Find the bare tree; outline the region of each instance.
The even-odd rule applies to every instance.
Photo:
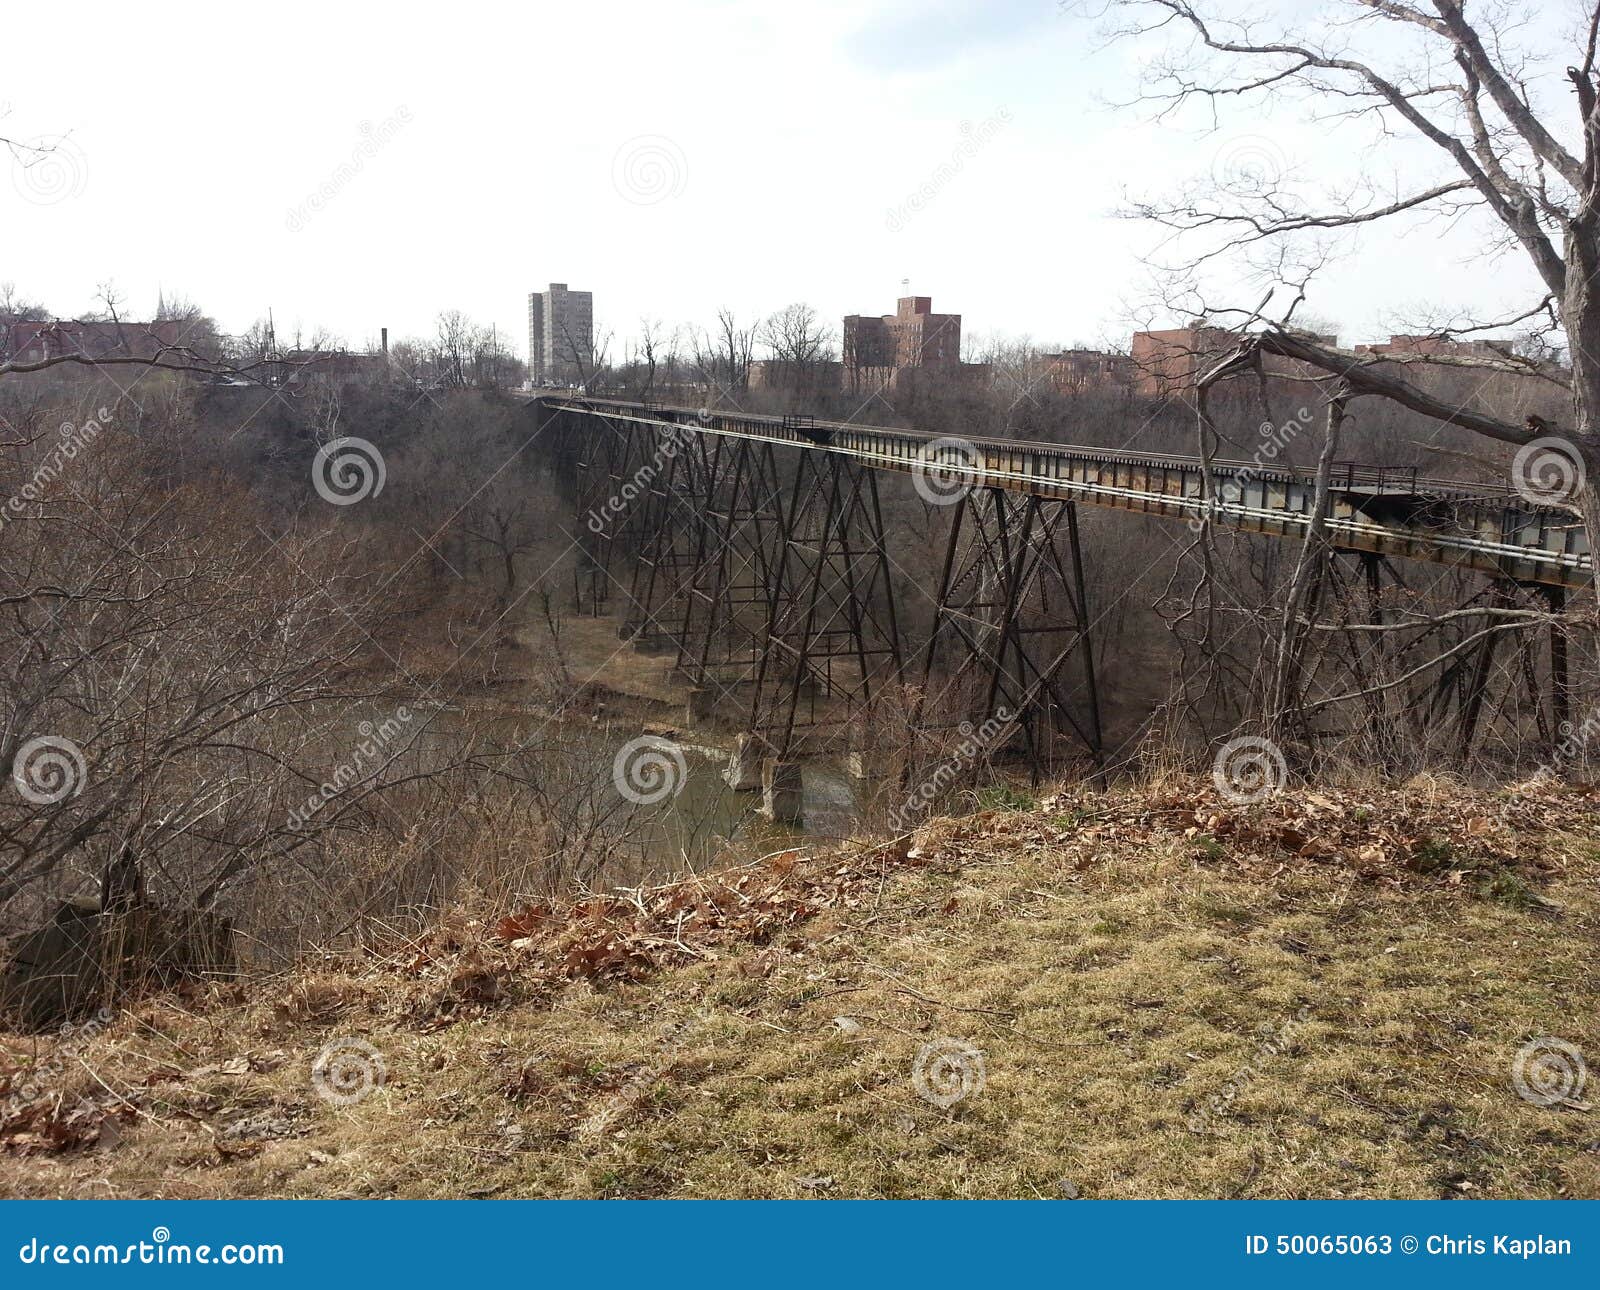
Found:
[[[773,314],[760,325],[757,338],[769,350],[776,369],[776,383],[786,389],[808,391],[816,387],[820,371],[836,357],[833,332],[821,320],[815,309],[808,304],[796,302]]]
[[[579,376],[579,384],[585,389],[594,389],[603,383],[603,377],[610,367],[610,349],[614,336],[611,329],[597,322],[592,322],[587,336],[576,334],[566,322],[562,321],[559,326],[559,335],[566,347],[566,353],[560,356],[572,362]]]
[[[1590,8],[1570,59],[1542,59],[1519,47],[1519,28],[1536,16],[1537,6],[1516,3],[1468,17],[1463,0],[1351,0],[1290,31],[1223,12],[1223,0],[1117,0],[1133,20],[1124,33],[1172,42],[1150,65],[1142,97],[1165,115],[1191,105],[1213,113],[1234,102],[1255,109],[1285,97],[1307,103],[1330,126],[1367,127],[1374,160],[1414,139],[1430,146],[1437,165],[1419,176],[1411,153],[1396,154],[1391,169],[1408,180],[1387,190],[1371,179],[1330,197],[1325,183],[1310,188],[1247,170],[1168,199],[1140,202],[1135,212],[1180,232],[1189,251],[1179,270],[1189,273],[1222,256],[1268,254],[1267,268],[1286,289],[1258,306],[1205,310],[1212,318],[1229,315],[1249,337],[1229,361],[1243,367],[1265,354],[1295,360],[1338,379],[1351,397],[1371,395],[1496,442],[1520,445],[1548,435],[1563,441],[1585,478],[1574,499],[1591,533],[1600,533],[1600,205],[1600,71],[1596,65],[1600,4]],[[1568,424],[1532,417],[1520,424],[1432,395],[1389,358],[1341,351],[1289,328],[1296,307],[1317,262],[1287,248],[1331,232],[1428,216],[1481,221],[1489,247],[1519,251],[1540,283],[1536,296],[1503,317],[1471,317],[1436,331],[1444,340],[1523,325],[1563,340],[1571,371],[1554,371],[1527,358],[1528,346],[1500,345],[1488,353],[1429,355],[1428,363],[1528,374],[1560,383],[1570,395]],[[1546,87],[1557,77],[1567,82],[1571,107],[1551,103]]]
[[[655,386],[658,366],[662,357],[662,351],[669,343],[663,324],[658,320],[647,316],[640,319],[640,364],[643,370],[644,378],[642,393],[645,398],[650,398]]]
[[[434,356],[437,381],[447,388],[462,389],[467,387],[471,363],[471,355],[475,345],[474,326],[461,310],[447,310],[440,313],[437,319],[434,346]]]
[[[357,674],[391,613],[352,570],[353,544],[325,533],[286,533],[264,544],[242,491],[207,484],[167,486],[165,453],[117,426],[123,408],[73,429],[70,461],[53,445],[5,464],[6,534],[0,559],[0,642],[5,679],[0,688],[0,756],[24,790],[0,797],[0,908],[37,885],[70,886],[126,844],[148,856],[164,895],[206,903],[257,870],[301,853],[327,831],[374,821],[378,790],[407,778],[408,752],[425,722],[404,714],[374,743],[351,713],[384,711],[378,689]],[[330,769],[349,766],[324,793]]]
[[[495,603],[497,610],[503,612],[515,604],[518,588],[518,557],[537,550],[539,533],[534,520],[548,500],[532,496],[526,482],[515,476],[496,476],[490,483],[474,493],[461,515],[462,530],[470,539],[486,547],[499,565],[499,584]]]
[[[42,304],[24,299],[12,281],[0,282],[0,363],[13,357],[17,341],[13,335],[16,324],[44,322],[49,320],[50,315]]]
[[[162,291],[152,320],[157,323],[177,324],[177,336],[184,344],[205,353],[220,354],[223,348],[222,338],[214,321],[195,301],[183,294],[169,295]]]
[[[698,377],[715,391],[733,395],[748,389],[749,375],[756,339],[756,327],[740,324],[734,312],[727,307],[718,311],[716,328],[712,331],[703,332],[695,348],[694,360]]]

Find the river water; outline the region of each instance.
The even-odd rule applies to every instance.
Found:
[[[823,760],[806,763],[802,771],[802,819],[799,825],[776,824],[759,814],[760,792],[736,792],[725,780],[729,751],[688,741],[661,738],[674,751],[660,764],[672,764],[667,780],[636,783],[648,800],[641,802],[625,797],[626,774],[621,760],[642,735],[640,728],[622,721],[602,725],[576,720],[554,720],[529,713],[474,719],[471,725],[500,749],[527,750],[546,793],[562,812],[606,818],[613,833],[657,867],[702,866],[710,862],[754,857],[798,842],[845,839],[853,835],[859,805],[850,779],[839,765]],[[436,709],[425,714],[431,731],[423,734],[418,746],[441,745],[466,722],[456,710]],[[675,763],[680,756],[684,774],[678,774]]]
[[[841,839],[850,836],[856,816],[856,802],[848,777],[829,763],[811,763],[804,766],[802,820],[798,826],[778,825],[759,814],[760,792],[735,792],[723,778],[729,755],[717,750],[681,745],[687,773],[681,789],[658,804],[643,808],[644,842],[648,854],[666,861],[707,857],[728,842],[734,853],[746,856],[758,855],[801,840]],[[596,750],[608,773],[611,768],[611,749],[602,746]]]

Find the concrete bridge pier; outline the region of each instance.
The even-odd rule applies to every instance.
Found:
[[[1150,455],[1084,446],[969,440],[965,463],[930,459],[925,435],[887,427],[693,410],[583,396],[539,395],[541,425],[554,418],[586,525],[573,585],[579,611],[615,613],[640,654],[676,654],[693,724],[708,701],[692,690],[715,679],[724,715],[744,704],[748,730],[726,776],[739,789],[765,788],[762,807],[776,818],[799,815],[798,768],[786,760],[797,735],[813,749],[827,741],[841,712],[870,712],[877,697],[912,682],[900,636],[890,544],[911,539],[884,523],[878,478],[921,476],[942,462],[970,485],[948,510],[934,617],[920,657],[918,695],[890,725],[865,720],[866,741],[848,748],[853,775],[896,783],[916,738],[969,718],[982,757],[1021,756],[1040,769],[1075,742],[1099,765],[1103,744],[1095,664],[1096,638],[1077,518],[1079,504],[1297,542],[1311,539],[1319,522],[1337,559],[1318,560],[1347,630],[1384,629],[1348,660],[1320,651],[1355,681],[1358,719],[1376,733],[1409,721],[1420,738],[1453,719],[1457,754],[1468,757],[1488,722],[1537,724],[1542,740],[1565,728],[1574,709],[1567,623],[1552,612],[1546,663],[1533,658],[1531,633],[1509,659],[1505,634],[1428,627],[1413,640],[1390,636],[1380,579],[1393,577],[1399,604],[1419,594],[1402,582],[1393,561],[1425,561],[1496,580],[1492,587],[1462,584],[1463,606],[1498,613],[1545,588],[1553,610],[1570,590],[1592,595],[1590,567],[1600,550],[1560,507],[1530,505],[1511,489],[1420,479],[1415,469],[1342,464],[1328,482],[1328,514],[1313,520],[1317,484],[1287,466]],[[1449,648],[1429,663],[1420,651],[1423,639]],[[1359,579],[1342,571],[1346,556],[1362,560]],[[928,695],[941,695],[938,712],[923,710]],[[1510,685],[1516,702],[1487,692]]]
[[[879,778],[885,774],[887,749],[870,724],[870,718],[854,721],[848,727],[845,760],[845,769],[848,776],[859,784]]]
[[[687,691],[686,710],[686,724],[693,726],[703,725],[710,720],[713,715],[718,694],[714,687],[704,686],[690,686]]]
[[[763,788],[763,765],[766,749],[765,741],[756,733],[745,733],[738,736],[724,777],[734,791],[753,792]]]
[[[760,812],[777,823],[797,824],[801,822],[803,811],[802,766],[799,760],[774,756],[765,762],[763,773],[763,800]]]

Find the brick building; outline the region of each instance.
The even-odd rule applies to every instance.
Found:
[[[1440,356],[1486,358],[1500,358],[1504,356],[1488,341],[1461,341],[1439,336],[1398,334],[1389,336],[1388,341],[1356,345],[1356,353],[1378,356],[1394,355],[1401,356]]]
[[[387,352],[367,353],[327,349],[297,349],[285,352],[266,362],[255,375],[269,384],[301,384],[317,376],[330,381],[372,381],[388,377],[392,371]]]
[[[912,296],[899,298],[895,314],[882,316],[847,315],[843,320],[842,363],[844,385],[851,390],[887,386],[899,380],[902,373],[910,369],[960,375],[961,315],[933,313],[931,297]]]
[[[181,345],[192,339],[193,325],[181,319],[149,322],[80,321],[49,321],[15,322],[5,329],[5,358],[24,364],[72,354],[94,359],[117,357],[151,358],[163,348]]]
[[[1043,366],[1043,380],[1059,393],[1072,394],[1094,389],[1129,389],[1134,385],[1136,375],[1132,358],[1128,355],[1083,348],[1076,348],[1040,356]]]
[[[1134,389],[1140,394],[1158,398],[1180,396],[1192,391],[1205,371],[1241,342],[1243,337],[1235,332],[1208,324],[1202,319],[1194,319],[1184,328],[1134,332],[1130,349],[1130,364]],[[1312,374],[1312,369],[1297,360],[1268,356],[1263,363],[1268,376],[1303,377]],[[1329,347],[1337,347],[1338,336],[1304,332],[1305,338]]]
[[[751,361],[747,375],[748,388],[752,390],[764,389],[785,391],[805,395],[810,394],[837,393],[841,387],[841,364],[838,360],[823,359],[801,364],[789,363],[772,359]]]
[[[1224,329],[1207,325],[1197,318],[1186,327],[1135,332],[1131,340],[1130,359],[1134,387],[1138,393],[1151,397],[1166,397],[1192,389],[1209,363],[1237,343],[1237,337]]]

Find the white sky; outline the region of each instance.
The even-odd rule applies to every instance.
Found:
[[[1132,96],[1139,49],[1098,43],[1095,22],[1064,13],[1054,0],[599,3],[165,4],[154,9],[93,0],[71,6],[12,5],[0,59],[0,132],[23,138],[68,133],[57,176],[13,173],[0,183],[0,276],[65,316],[93,308],[97,284],[114,279],[132,316],[148,314],[160,287],[192,297],[233,332],[274,308],[281,335],[322,325],[359,346],[386,324],[394,337],[428,332],[439,309],[458,308],[525,341],[525,294],[554,280],[594,291],[597,316],[624,340],[645,313],[672,322],[707,323],[721,304],[751,316],[803,299],[826,316],[891,310],[902,283],[964,317],[967,334],[997,331],[1054,342],[1124,338],[1128,303],[1142,293],[1148,230],[1111,217],[1125,188],[1157,192],[1241,150],[1272,150],[1291,166],[1334,173],[1353,164],[1350,145],[1295,117],[1244,116],[1214,134],[1154,125],[1105,101]],[[1384,305],[1522,302],[1528,279],[1515,260],[1464,269],[1469,244],[1432,233],[1370,236],[1310,305],[1352,341],[1387,331]],[[664,159],[667,180],[652,202],[617,181],[635,154]],[[388,123],[389,141],[362,157],[363,129]],[[959,156],[958,172],[940,184],[932,176]],[[304,205],[325,184],[330,195],[319,211]],[[920,211],[905,203],[930,182]]]

